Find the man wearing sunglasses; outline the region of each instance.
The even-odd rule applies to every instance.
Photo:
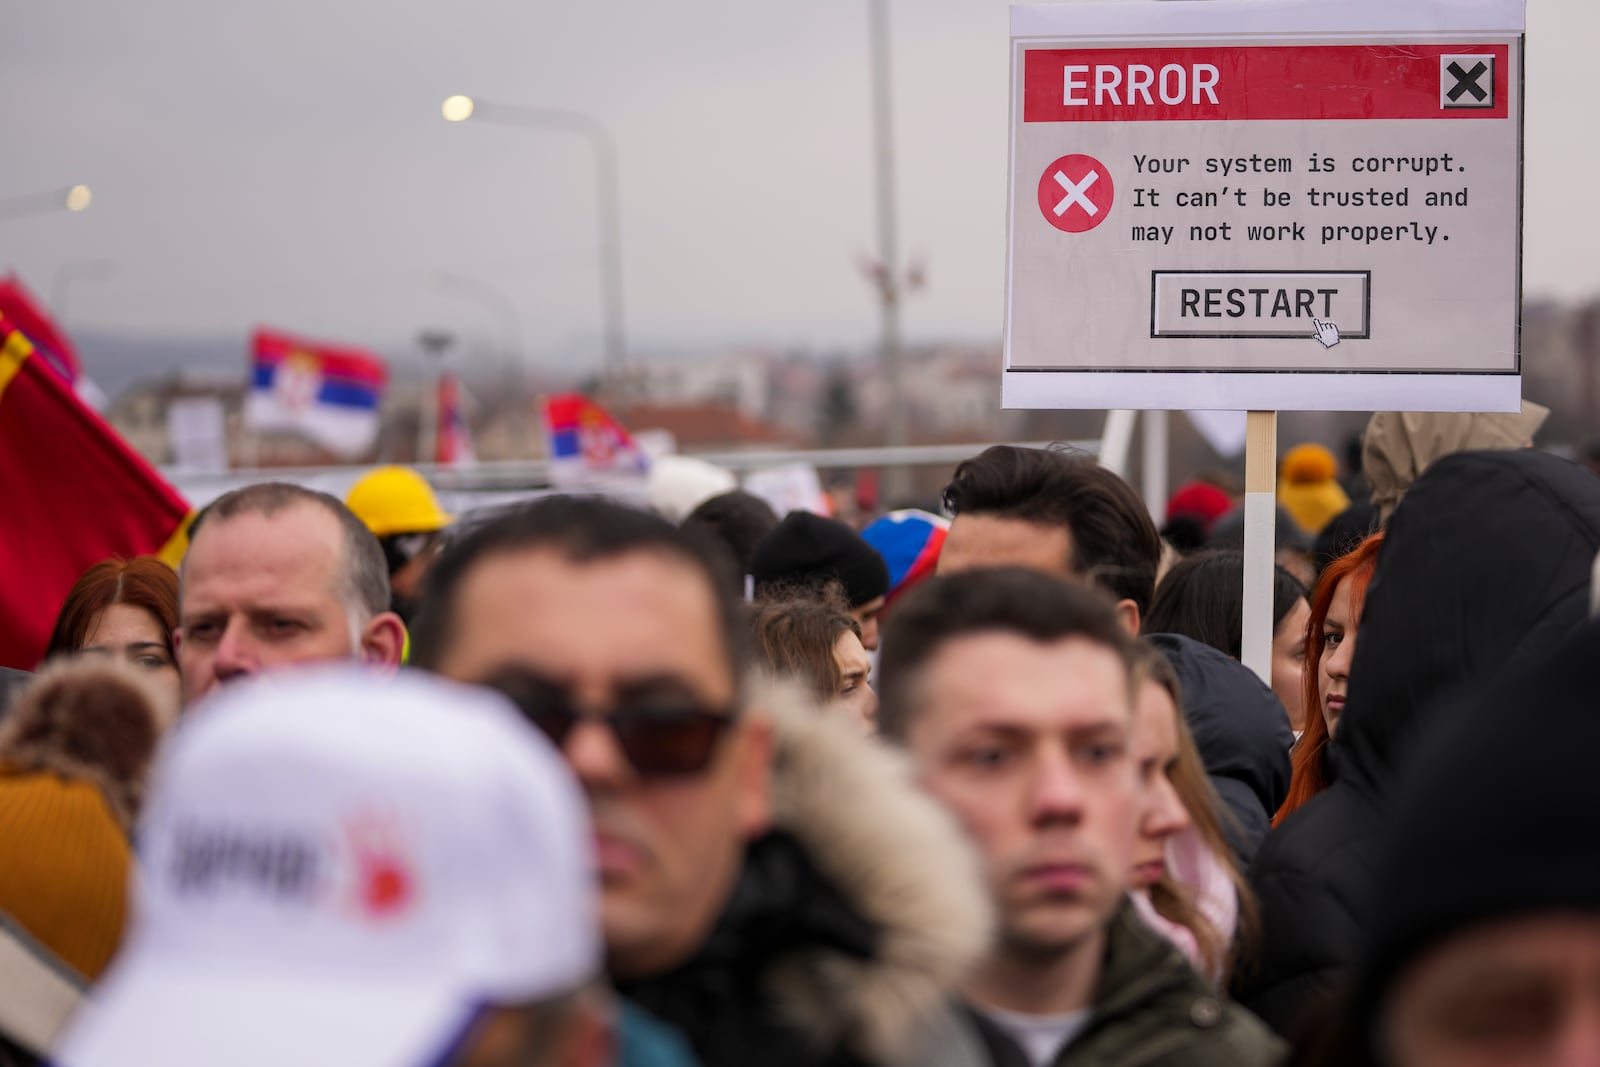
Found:
[[[526,505],[471,531],[444,549],[429,575],[413,634],[415,665],[501,690],[564,752],[590,804],[608,972],[622,993],[683,1031],[706,1067],[749,1063],[806,1065],[975,1062],[951,1053],[938,1028],[954,1024],[946,1005],[963,971],[986,946],[988,906],[971,852],[950,820],[849,722],[751,693],[748,623],[715,550],[653,515],[597,499],[557,497]]]

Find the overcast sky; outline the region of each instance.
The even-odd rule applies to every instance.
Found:
[[[164,335],[243,334],[257,322],[391,349],[426,324],[493,336],[500,330],[486,306],[441,291],[433,277],[446,270],[485,281],[514,298],[525,342],[535,351],[590,356],[599,348],[593,169],[583,141],[557,133],[441,120],[438,104],[450,92],[594,113],[614,129],[620,152],[628,329],[640,346],[733,342],[863,346],[876,332],[874,296],[855,265],[875,245],[865,0],[614,0],[608,3],[538,0],[278,0],[272,3],[50,1],[13,7],[0,43],[6,197],[87,181],[95,191],[91,210],[0,221],[0,259],[49,299],[67,263],[108,259],[112,276],[70,284],[64,300],[68,328]],[[998,339],[1002,314],[1007,100],[1007,5],[997,0],[891,0],[902,246],[928,263],[928,286],[907,305],[907,331],[919,338]],[[1600,293],[1592,43],[1600,37],[1600,6],[1588,0],[1530,0],[1527,80],[1525,288],[1529,296],[1581,297]]]

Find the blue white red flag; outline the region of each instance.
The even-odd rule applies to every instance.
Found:
[[[344,458],[358,458],[374,447],[380,424],[380,403],[388,376],[385,361],[365,350],[304,341],[273,330],[259,329],[254,336],[251,380],[244,411],[246,426],[252,430],[298,432]]]
[[[562,394],[544,399],[542,406],[552,482],[559,488],[573,488],[644,479],[649,473],[649,458],[628,432],[603,407],[581,394]]]
[[[886,600],[891,603],[902,593],[934,573],[950,525],[949,521],[940,516],[918,509],[907,509],[888,513],[861,530],[861,536],[884,557],[890,571],[890,589]]]

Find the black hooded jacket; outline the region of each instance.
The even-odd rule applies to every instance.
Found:
[[[1460,453],[1438,461],[1405,496],[1390,525],[1358,632],[1347,705],[1333,747],[1338,780],[1269,835],[1250,872],[1263,915],[1262,958],[1235,991],[1246,1006],[1282,1032],[1289,1032],[1307,1008],[1344,975],[1360,948],[1369,912],[1382,836],[1418,734],[1455,712],[1463,697],[1501,673],[1547,653],[1583,621],[1587,613],[1591,567],[1600,544],[1600,479],[1572,463],[1531,451]]]
[[[1178,677],[1183,699],[1182,711],[1213,786],[1233,817],[1222,822],[1243,866],[1248,866],[1270,827],[1271,816],[1287,797],[1291,772],[1290,749],[1294,737],[1281,701],[1253,672],[1217,649],[1178,634],[1153,634],[1146,639],[1166,656]]]

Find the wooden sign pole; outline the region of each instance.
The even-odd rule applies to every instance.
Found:
[[[1242,662],[1270,686],[1273,631],[1273,599],[1275,552],[1277,411],[1249,411],[1247,418],[1246,464]]]

